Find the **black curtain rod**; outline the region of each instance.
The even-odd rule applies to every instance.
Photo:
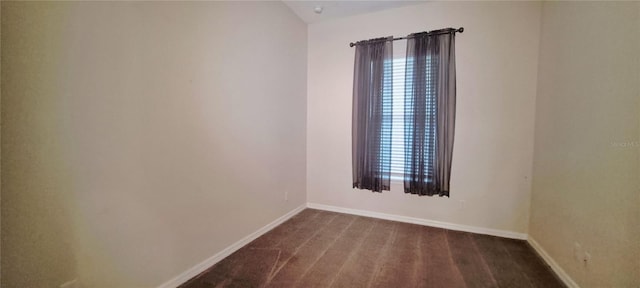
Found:
[[[438,35],[452,33],[456,33],[456,32],[460,33],[464,32],[464,29],[465,28],[461,27],[457,29],[450,28],[448,29],[443,29],[435,30],[427,32],[423,32],[421,33],[426,33],[429,35]],[[407,39],[412,37],[410,34],[409,36],[393,38],[392,41]],[[363,40],[355,43],[351,42],[348,46],[353,47],[359,43],[366,41],[370,41],[368,40]],[[449,30],[449,29],[453,29],[454,30]]]

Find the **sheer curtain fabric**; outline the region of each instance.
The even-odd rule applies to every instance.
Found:
[[[410,35],[407,43],[405,87],[405,152],[404,191],[411,194],[449,196],[449,187],[454,137],[456,90],[455,44],[455,29],[445,29],[424,33],[418,33]]]
[[[352,160],[353,188],[364,189],[379,192],[390,189],[392,98],[392,63],[393,59],[392,44],[392,37],[388,37],[359,42],[356,46],[355,53],[353,95],[352,128]]]

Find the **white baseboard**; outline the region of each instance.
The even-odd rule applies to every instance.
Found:
[[[533,238],[529,236],[528,242],[537,252],[543,259],[552,269],[564,283],[566,285],[570,288],[579,288],[578,284],[569,276],[541,246]]]
[[[259,237],[297,214],[306,208],[306,205],[301,205],[275,220],[231,245],[207,259],[200,263],[185,271],[179,275],[160,285],[158,288],[174,288],[184,283],[203,272],[215,264],[231,254]]]
[[[431,220],[404,216],[354,209],[340,207],[313,203],[307,203],[307,207],[316,209],[349,214],[395,221],[447,229],[495,236],[523,240],[527,240],[527,234],[510,231],[471,226],[450,223]]]

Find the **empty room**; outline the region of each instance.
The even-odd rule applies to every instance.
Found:
[[[640,2],[485,1],[2,1],[0,5],[0,165],[0,286],[10,288],[416,287],[640,287]]]

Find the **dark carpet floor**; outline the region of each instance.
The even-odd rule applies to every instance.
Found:
[[[558,278],[525,241],[469,233],[310,209],[306,209],[218,263],[205,272],[181,286],[185,288],[224,287],[565,287]]]

